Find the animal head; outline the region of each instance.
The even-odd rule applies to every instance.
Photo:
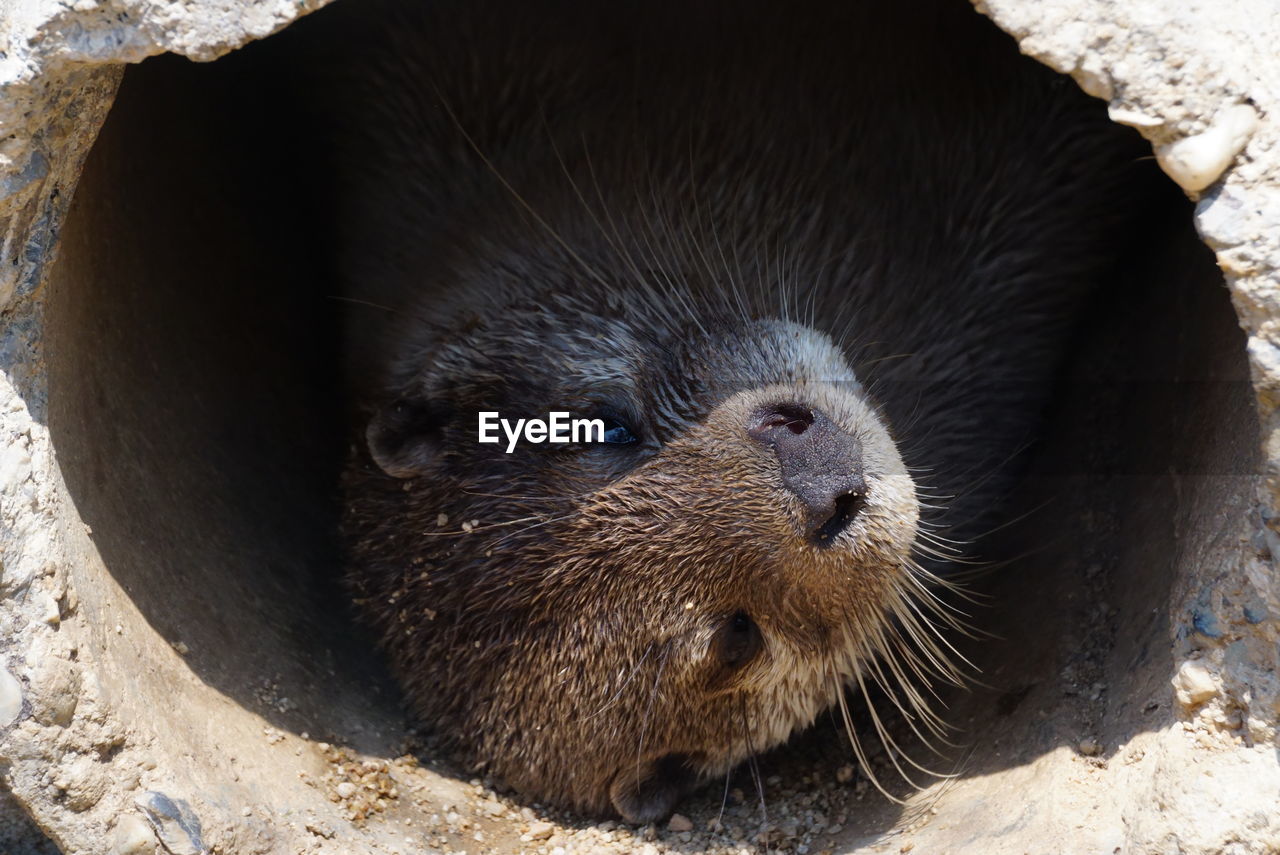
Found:
[[[779,743],[842,698],[845,685],[901,678],[930,664],[901,645],[900,632],[928,635],[911,597],[920,592],[922,572],[911,558],[920,517],[915,489],[888,428],[833,342],[801,324],[688,304],[680,319],[605,301],[559,297],[549,301],[513,299],[499,310],[463,318],[397,363],[399,375],[366,432],[370,460],[351,472],[354,581],[417,707],[475,761],[522,792],[581,810],[617,813],[637,823],[664,817],[691,786]],[[546,416],[549,410],[602,421],[600,441],[572,443],[478,443],[478,413],[495,411],[508,420]],[[920,701],[914,689],[897,689],[910,702]]]

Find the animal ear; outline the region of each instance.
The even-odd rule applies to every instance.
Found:
[[[371,456],[377,465],[388,475],[398,478],[411,478],[423,474],[439,456],[444,419],[440,410],[425,402],[398,399],[381,407],[373,416],[366,429],[366,443]]]
[[[628,766],[618,773],[610,787],[610,797],[614,807],[626,822],[637,824],[658,822],[669,817],[681,799],[692,790],[697,778],[687,756],[673,753],[651,759],[635,767]]]

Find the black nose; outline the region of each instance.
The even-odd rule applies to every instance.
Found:
[[[806,510],[806,530],[817,544],[826,545],[853,520],[865,504],[866,486],[863,476],[861,443],[839,427],[822,411],[790,403],[765,407],[753,416],[748,431],[754,439],[772,448],[778,460],[784,485],[801,500]]]

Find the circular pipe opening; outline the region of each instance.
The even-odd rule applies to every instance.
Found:
[[[1103,770],[1094,781],[1059,781],[1083,762],[1092,769],[1175,719],[1168,683],[1179,647],[1168,614],[1196,568],[1229,560],[1252,496],[1258,441],[1242,335],[1213,259],[1190,227],[1191,206],[1166,186],[1135,202],[1135,228],[1121,258],[1072,325],[1070,343],[1013,503],[984,552],[999,559],[969,581],[983,597],[967,620],[993,637],[962,647],[978,667],[978,686],[945,698],[962,747],[935,763],[957,774],[902,809],[880,798],[858,773],[840,723],[828,719],[727,782],[702,789],[681,807],[700,836],[688,844],[679,825],[632,831],[547,812],[474,782],[403,716],[400,696],[339,588],[337,477],[354,434],[346,411],[344,316],[364,309],[346,299],[336,273],[332,171],[341,167],[296,79],[312,80],[315,47],[359,11],[337,8],[206,67],[164,57],[131,68],[78,188],[48,298],[49,424],[61,472],[85,531],[72,533],[78,608],[92,636],[100,691],[154,764],[139,785],[187,802],[223,851],[301,840],[324,851],[371,851],[409,836],[420,844],[501,851],[617,836],[620,845],[750,844],[855,852],[907,827],[936,851],[961,851],[985,835],[1047,841],[1061,828],[1118,782]],[[987,51],[1013,52],[1013,44],[975,15],[971,34]],[[901,49],[926,53],[943,34],[917,30]],[[761,830],[757,785],[763,790],[770,826]],[[904,721],[890,724],[903,745],[913,745]],[[871,761],[885,767],[894,752],[882,749]],[[1019,74],[1048,74],[1028,59]],[[1021,818],[1008,812],[1015,791]]]

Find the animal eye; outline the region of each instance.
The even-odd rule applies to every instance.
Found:
[[[603,442],[608,444],[621,445],[633,444],[639,441],[635,433],[623,423],[615,419],[603,418]]]
[[[758,654],[763,645],[762,635],[757,625],[745,611],[738,611],[725,620],[717,632],[713,642],[713,649],[716,656],[723,665],[730,668],[736,668],[746,664]]]

